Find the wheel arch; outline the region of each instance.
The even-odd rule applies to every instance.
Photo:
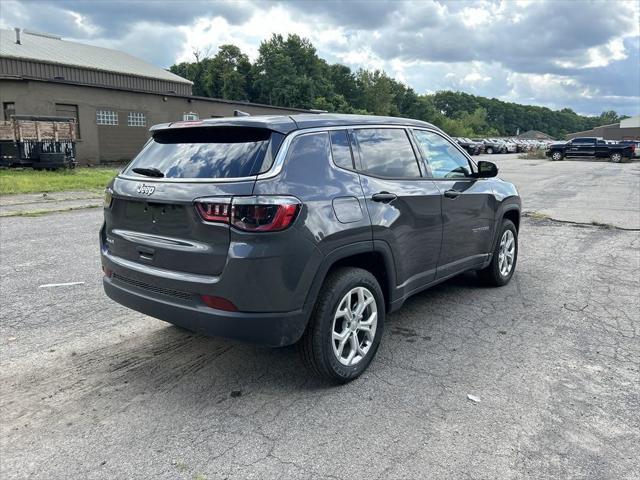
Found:
[[[396,280],[396,275],[393,256],[389,247],[383,242],[361,242],[356,244],[348,245],[335,250],[325,257],[315,277],[305,303],[305,311],[311,312],[315,303],[320,290],[328,274],[337,268],[346,267],[362,268],[370,272],[377,279],[383,293],[385,304],[385,308],[388,312],[394,295]]]
[[[507,219],[511,220],[514,224],[518,233],[519,231],[521,217],[521,213],[520,210],[516,205],[512,204],[507,207],[503,212],[502,219]]]

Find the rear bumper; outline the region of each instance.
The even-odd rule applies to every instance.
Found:
[[[103,282],[105,293],[113,300],[129,308],[195,332],[210,336],[216,336],[273,347],[290,345],[298,341],[305,329],[308,317],[303,310],[279,313],[257,313],[229,312],[210,308],[203,305],[191,305],[178,303],[169,298],[159,298],[163,295],[157,295],[120,283],[116,280],[104,277]]]

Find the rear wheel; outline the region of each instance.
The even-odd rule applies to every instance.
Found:
[[[610,154],[610,161],[614,163],[621,163],[623,158],[621,153],[617,152],[614,152]]]
[[[554,161],[559,161],[563,159],[563,155],[562,152],[558,151],[556,151],[552,153],[551,158]]]
[[[494,249],[491,263],[485,268],[477,272],[481,280],[488,285],[495,286],[502,286],[507,284],[510,280],[514,273],[517,261],[518,247],[518,233],[514,223],[507,219],[504,219],[501,228],[497,243]]]
[[[308,326],[298,346],[301,357],[306,367],[314,373],[336,383],[346,383],[356,378],[364,372],[377,352],[384,326],[385,309],[383,296],[376,278],[368,271],[357,268],[341,268],[330,273],[324,283]]]

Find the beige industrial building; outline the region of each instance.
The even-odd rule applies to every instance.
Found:
[[[566,135],[566,140],[579,137],[596,137],[608,140],[640,140],[640,114],[632,117],[625,119],[618,123],[600,126],[594,128],[590,130],[572,133]]]
[[[12,114],[73,117],[77,119],[77,160],[82,164],[128,161],[138,152],[149,136],[148,129],[154,124],[175,121],[231,116],[236,109],[252,114],[290,114],[302,110],[191,96],[191,82],[170,72],[122,52],[63,40],[56,36],[26,31],[0,30],[0,98],[3,120],[8,120]]]

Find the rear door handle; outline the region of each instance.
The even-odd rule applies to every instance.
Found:
[[[461,193],[461,192],[451,189],[444,192],[444,196],[448,198],[454,199],[458,197]]]
[[[397,198],[397,195],[395,194],[383,191],[375,194],[371,197],[373,201],[378,202],[386,203],[390,203],[391,202]]]

